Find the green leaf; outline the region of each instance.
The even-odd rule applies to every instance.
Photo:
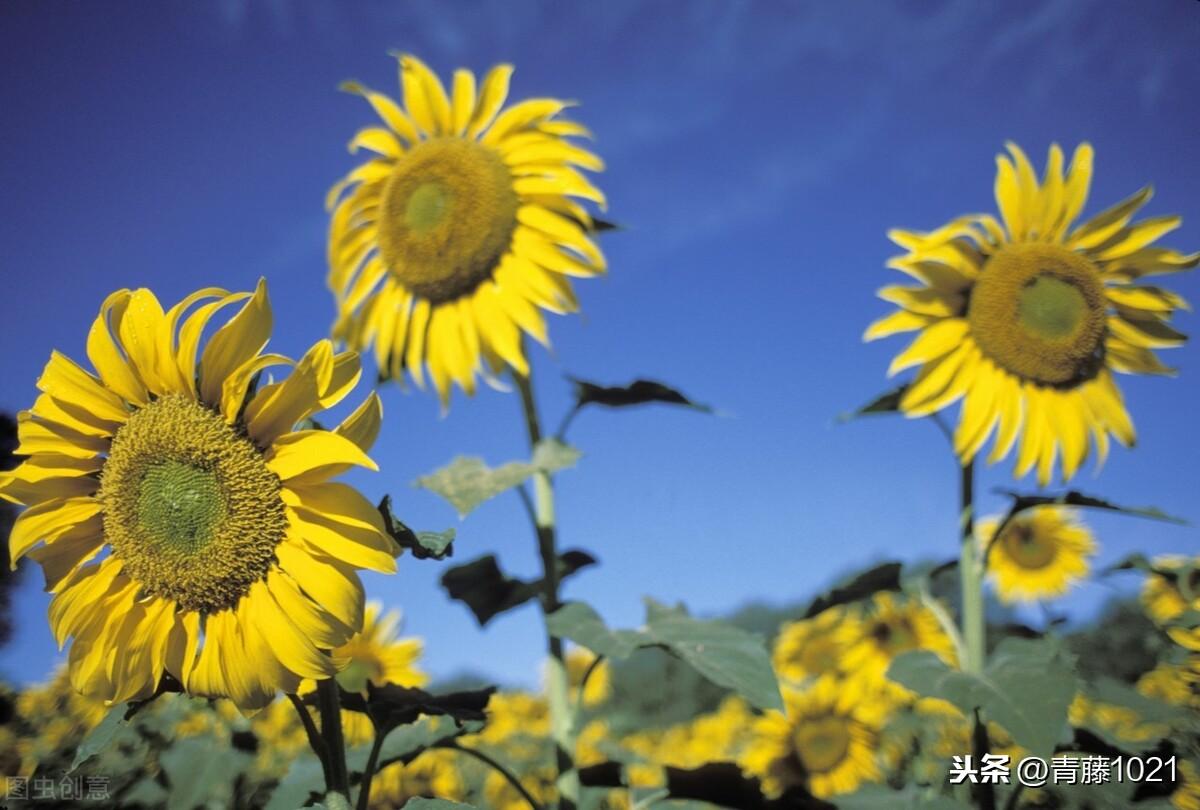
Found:
[[[586,647],[596,653],[617,659],[627,658],[637,648],[662,647],[684,661],[711,682],[739,693],[753,704],[765,709],[783,708],[777,682],[763,637],[720,622],[694,619],[681,608],[669,608],[648,598],[646,602],[647,616],[645,626],[642,630],[610,630],[590,606],[577,602],[567,603],[547,618],[550,633]]]
[[[904,384],[878,396],[855,410],[840,414],[836,420],[840,423],[848,422],[863,416],[880,414],[899,413],[899,404],[908,388],[908,384]]]
[[[305,751],[293,759],[287,772],[279,782],[263,810],[295,810],[305,805],[314,793],[319,796],[324,794],[325,783],[323,770],[320,761],[312,753]]]
[[[440,560],[453,555],[452,543],[456,535],[455,528],[450,528],[442,532],[415,532],[397,518],[392,510],[390,495],[385,495],[377,507],[383,518],[384,525],[390,535],[400,547],[408,550],[418,559],[429,559]]]
[[[246,752],[218,743],[215,738],[196,737],[177,741],[158,758],[169,783],[166,810],[191,810],[198,805],[206,805],[212,802],[222,806],[230,806],[232,802],[232,787],[237,775],[249,765],[252,758]]]
[[[67,775],[71,775],[82,765],[105,749],[130,725],[130,720],[146,702],[124,703],[113,707],[103,719],[79,744]]]
[[[805,613],[806,618],[814,616],[831,607],[863,599],[879,591],[901,591],[901,562],[886,562],[854,575],[816,598],[809,606]]]
[[[1179,707],[1142,694],[1132,687],[1111,678],[1100,678],[1095,682],[1087,685],[1084,690],[1086,696],[1096,703],[1128,709],[1135,713],[1142,723],[1165,726],[1169,729],[1183,729],[1195,731],[1198,722],[1192,713],[1181,711]],[[1123,728],[1113,729],[1097,724],[1087,723],[1083,726],[1109,744],[1130,752],[1139,753],[1156,748],[1161,741],[1157,738],[1139,740],[1121,734]]]
[[[489,554],[468,563],[448,569],[441,578],[441,583],[451,598],[464,602],[470,609],[482,627],[498,614],[515,608],[539,596],[543,590],[543,580],[522,580],[505,575],[497,563],[495,555]],[[575,549],[561,553],[559,560],[558,577],[560,581],[597,561],[587,552]]]
[[[978,676],[952,669],[930,651],[913,651],[898,656],[888,669],[888,677],[922,695],[946,699],[969,716],[978,708],[1010,733],[1016,743],[1029,750],[1032,756],[1049,757],[1065,728],[1067,709],[1076,693],[1077,681],[1070,656],[1055,641],[1010,638],[1002,640],[992,655],[983,674]]]
[[[576,410],[592,403],[612,408],[654,403],[672,404],[682,406],[707,413],[712,413],[713,409],[709,406],[695,402],[677,390],[658,381],[645,379],[638,379],[624,386],[604,386],[574,377],[567,377],[575,387]]]
[[[627,658],[638,648],[647,644],[647,639],[642,632],[629,630],[610,630],[595,610],[588,604],[581,602],[567,602],[546,618],[547,630],[555,637],[568,639],[600,655],[619,660]]]
[[[422,716],[441,716],[450,717],[461,724],[470,721],[484,722],[486,718],[485,710],[495,687],[453,692],[435,695],[421,689],[390,684],[378,686],[368,682],[366,688],[366,697],[359,693],[342,691],[341,704],[344,709],[363,712],[369,715],[375,729],[384,734],[399,726],[413,724]]]
[[[480,457],[458,456],[448,465],[430,474],[417,479],[416,485],[444,497],[463,518],[484,502],[523,483],[537,471],[554,473],[574,465],[582,455],[579,451],[556,439],[545,439],[536,445],[531,462],[510,462],[496,468],[489,468]]]
[[[403,805],[404,810],[450,810],[467,808],[469,810],[473,809],[475,805],[469,805],[443,799],[419,798],[412,798]]]
[[[1008,514],[1008,518],[1022,511],[1041,505],[1062,505],[1105,510],[1182,525],[1189,525],[1186,520],[1168,514],[1156,507],[1128,507],[1115,504],[1107,500],[1084,494],[1073,489],[1060,495],[1052,496],[1019,493],[1011,490],[998,489],[997,492],[1008,496],[1014,500]]]
[[[782,710],[784,707],[770,657],[763,637],[717,621],[703,621],[691,617],[681,608],[670,608],[646,598],[647,617],[646,633],[657,642],[665,646],[712,682],[735,691],[760,708]]]

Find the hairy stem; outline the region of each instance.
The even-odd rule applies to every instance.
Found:
[[[569,697],[569,685],[562,640],[546,629],[549,656],[547,686],[558,775],[557,780],[562,810],[573,810],[578,804],[580,792],[578,776],[574,761],[575,739],[575,719]],[[553,481],[547,472],[539,470],[533,474],[533,517],[543,572],[544,589],[540,601],[544,618],[560,607]],[[542,439],[542,432],[533,391],[532,377],[513,374],[520,395],[531,452]]]
[[[329,780],[327,784],[328,791],[339,793],[349,801],[349,783],[345,747],[341,723],[339,688],[335,679],[329,678],[318,682],[317,690],[319,711],[321,720],[321,734],[329,753]]]
[[[979,674],[983,671],[985,652],[985,634],[983,588],[983,558],[974,536],[974,462],[970,461],[961,467],[960,556],[960,574],[962,589],[962,635],[966,650],[965,660],[961,663],[967,673]]]

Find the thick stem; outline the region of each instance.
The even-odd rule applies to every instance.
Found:
[[[336,679],[319,680],[317,689],[318,705],[321,721],[321,735],[328,750],[330,778],[327,787],[329,792],[339,793],[349,800],[349,783],[344,740],[342,731],[339,689]]]
[[[971,461],[961,467],[960,560],[960,575],[962,587],[962,635],[966,650],[965,660],[961,663],[967,673],[982,674],[985,658],[985,634],[983,588],[983,557],[974,536],[974,465]]]
[[[547,687],[558,773],[559,805],[562,810],[573,810],[578,805],[580,793],[578,774],[574,764],[575,738],[575,719],[569,695],[569,683],[562,640],[551,634],[547,627],[548,661]],[[553,482],[548,472],[538,471],[533,474],[534,494],[534,523],[542,565],[544,589],[540,601],[544,618],[560,607],[558,561]],[[531,452],[542,439],[542,431],[533,392],[531,375],[526,378],[514,373],[513,377],[520,394]]]

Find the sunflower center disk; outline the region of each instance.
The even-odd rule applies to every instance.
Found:
[[[106,537],[127,574],[141,585],[141,594],[176,601],[180,609],[211,612],[235,606],[252,584],[265,576],[274,559],[274,548],[284,537],[287,526],[279,479],[267,468],[261,452],[216,413],[183,395],[167,395],[136,412],[116,434],[101,475],[100,497]]]
[[[511,174],[497,153],[475,142],[458,138],[439,138],[419,143],[399,159],[384,189],[379,224],[380,256],[391,274],[410,291],[437,304],[468,294],[491,276],[503,254],[508,250],[515,225],[518,202]]]
[[[1052,563],[1056,555],[1056,547],[1051,543],[1040,539],[1026,529],[1013,528],[1007,531],[1004,539],[1005,549],[1012,560],[1020,567],[1029,570],[1036,570],[1044,568]]]
[[[1107,305],[1098,271],[1088,259],[1055,245],[1008,245],[987,261],[972,293],[968,313],[971,331],[983,352],[1004,369],[1033,383],[1070,388],[1094,376],[1102,367]]]
[[[823,773],[834,769],[845,757],[850,747],[850,736],[846,718],[831,715],[809,720],[802,720],[794,735],[794,742],[797,756],[808,773]]]

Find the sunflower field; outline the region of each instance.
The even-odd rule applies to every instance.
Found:
[[[1200,808],[1200,556],[1187,321],[1200,258],[1200,136],[1192,100],[1200,90],[1200,6],[1192,2],[996,4],[937,2],[740,4],[710,0],[561,7],[538,3],[18,3],[0,8],[5,149],[5,332],[0,473],[0,807],[494,810]]]

